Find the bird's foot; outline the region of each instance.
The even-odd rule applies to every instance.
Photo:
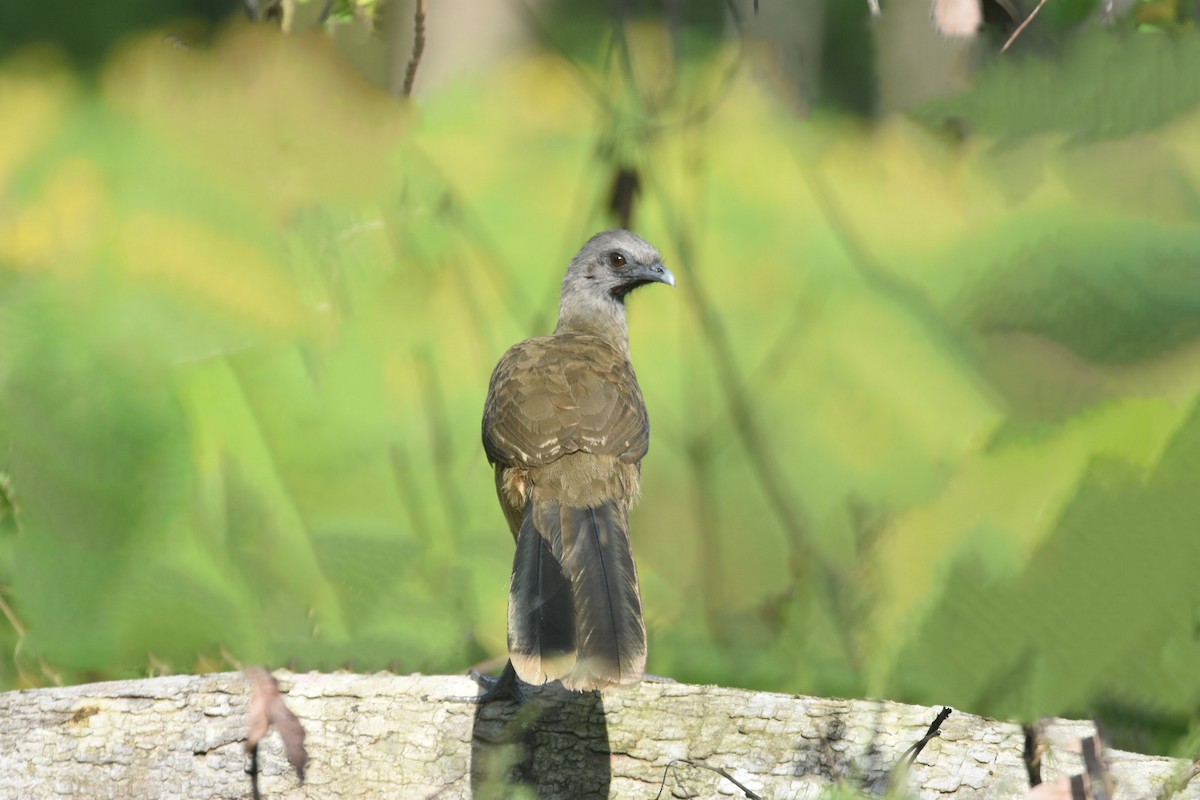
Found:
[[[497,678],[483,674],[475,670],[471,670],[469,674],[484,690],[482,694],[472,697],[453,697],[448,699],[458,702],[470,702],[478,704],[485,704],[498,699],[506,699],[514,701],[519,704],[523,704],[527,699],[511,661],[509,661],[502,672]]]

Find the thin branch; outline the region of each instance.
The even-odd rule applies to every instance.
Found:
[[[771,445],[771,440],[760,424],[739,369],[733,347],[720,317],[713,308],[695,268],[696,261],[692,237],[682,220],[668,212],[668,226],[682,262],[693,267],[693,273],[684,285],[698,320],[699,326],[710,348],[729,410],[752,470],[777,517],[784,528],[791,546],[793,569],[809,554],[805,513],[786,484],[783,469]]]
[[[668,775],[674,776],[677,785],[686,792],[689,797],[697,797],[684,788],[675,769],[676,765],[682,764],[716,773],[736,786],[748,800],[762,800],[761,796],[737,780],[728,772],[722,768],[709,766],[689,759],[677,758],[669,762],[665,768],[659,791],[654,800],[659,800],[666,785]]]
[[[979,375],[974,350],[943,318],[940,312],[918,285],[911,283],[885,267],[856,232],[851,215],[841,204],[815,162],[802,158],[799,162],[803,176],[831,232],[837,239],[854,267],[870,286],[912,312],[915,318],[931,336],[954,360],[973,381],[975,386],[984,391],[994,391]]]
[[[438,378],[434,355],[423,349],[414,356],[428,421],[427,425],[432,441],[434,478],[437,489],[441,495],[450,529],[449,536],[452,541],[458,542],[460,532],[466,527],[463,509],[467,507],[460,493],[453,469],[453,458],[455,450],[452,439],[452,426],[446,416],[447,402]]]
[[[615,117],[616,110],[602,86],[598,84],[586,68],[574,59],[566,48],[555,39],[528,3],[523,0],[516,5],[526,18],[534,35],[538,38],[539,42],[553,50],[568,64],[577,76],[584,88],[596,103],[606,111],[610,117]]]
[[[402,498],[402,504],[408,513],[410,524],[418,537],[427,547],[432,541],[432,530],[425,513],[421,494],[410,474],[414,469],[403,445],[399,442],[393,442],[389,447],[390,465],[395,485]]]
[[[1032,21],[1046,4],[1047,0],[1040,0],[1038,4],[1020,25],[1014,31],[1000,49],[1001,54],[1005,53],[1010,47],[1016,39]]]
[[[417,0],[414,15],[414,32],[412,52],[411,57],[407,65],[403,86],[403,96],[407,97],[411,96],[418,66],[425,47],[425,7],[424,0]]]
[[[720,543],[718,493],[712,467],[716,459],[708,437],[697,435],[687,441],[685,450],[695,499],[695,516],[701,547],[699,553],[703,586],[720,586]],[[702,593],[704,617],[711,632],[724,640],[726,631],[722,629],[722,605],[717,592],[707,591]]]
[[[18,651],[20,648],[20,639],[23,639],[27,633],[27,629],[10,605],[4,600],[3,593],[6,587],[0,587],[0,612],[8,621],[19,637],[17,647]]]
[[[759,421],[742,375],[736,364],[734,350],[722,322],[702,286],[698,276],[693,276],[684,289],[690,300],[720,376],[720,382],[734,427],[757,479],[790,542],[792,572],[796,572],[810,554],[806,530],[806,514],[787,484],[781,464],[773,450],[769,436]],[[714,101],[679,119],[666,123],[652,117],[641,119],[642,135],[648,139],[654,130],[672,125],[690,125],[704,122],[716,107],[737,74],[742,55],[741,18],[735,2],[728,0],[730,13],[739,32],[738,58],[724,76],[724,85]],[[622,72],[634,99],[643,100],[635,80],[628,44],[619,19],[614,26],[614,43]],[[677,217],[667,207],[668,225],[684,263],[694,263],[693,240],[683,221]],[[601,105],[616,119],[609,103],[602,100]]]
[[[1087,775],[1087,784],[1091,792],[1090,796],[1096,800],[1112,800],[1112,780],[1103,753],[1103,744],[1098,735],[1084,738],[1081,743]]]
[[[327,0],[318,18],[318,24],[323,26],[327,24],[334,5],[334,0]]]
[[[1200,776],[1200,759],[1192,761],[1187,767],[1171,777],[1165,782],[1156,796],[1155,800],[1170,800],[1183,791],[1196,777]]]
[[[1024,742],[1023,751],[1023,759],[1029,779],[1030,788],[1040,785],[1043,781],[1041,773],[1041,763],[1046,745],[1040,725],[1023,725]]]
[[[256,743],[249,751],[248,754],[249,760],[244,772],[250,777],[251,787],[251,791],[253,800],[261,800],[262,797],[259,785],[258,747]]]
[[[442,193],[433,209],[439,224],[453,225],[457,233],[474,247],[474,251],[485,263],[484,274],[496,281],[499,294],[504,298],[506,309],[514,322],[522,326],[529,326],[540,321],[538,317],[530,319],[529,310],[513,268],[500,257],[501,250],[491,239],[486,228],[467,199],[459,193],[451,179],[441,171],[428,154],[415,147],[411,154],[419,160],[420,169],[427,171],[435,177]],[[471,319],[476,321],[480,334],[489,350],[494,350],[497,345],[482,324],[489,316],[481,313],[470,291],[464,293],[471,311]],[[461,259],[449,259],[449,265],[462,285],[469,289],[480,283],[469,274]],[[492,291],[488,296],[494,300],[498,293]],[[413,225],[420,224],[420,220],[414,220]]]
[[[928,728],[923,737],[912,745],[900,756],[902,762],[907,756],[909,764],[915,763],[916,759],[928,743],[939,736],[941,726],[952,713],[952,709],[948,706],[942,708]]]

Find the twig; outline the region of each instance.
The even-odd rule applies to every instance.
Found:
[[[1099,733],[1097,735],[1083,739],[1081,744],[1087,775],[1087,785],[1090,790],[1090,796],[1096,800],[1111,800],[1112,795],[1110,775],[1103,754],[1103,746]]]
[[[248,751],[249,761],[245,771],[250,778],[252,794],[253,800],[261,800],[261,794],[258,781],[259,774],[258,757],[258,746],[256,744]]]
[[[452,440],[453,427],[446,416],[447,402],[439,382],[434,355],[422,348],[414,355],[427,417],[433,452],[433,467],[435,483],[442,498],[450,528],[450,539],[457,541],[457,532],[464,530],[466,521],[463,516],[463,509],[467,507],[460,493],[453,472],[453,455],[455,451]]]
[[[27,633],[27,629],[10,605],[4,600],[3,593],[6,587],[0,586],[0,611],[7,620],[18,635],[18,639],[14,654],[20,651],[21,647],[21,642]]]
[[[408,513],[410,524],[418,537],[428,547],[432,541],[431,527],[424,511],[422,496],[410,474],[414,470],[403,444],[394,441],[389,447],[390,464],[394,482],[403,500],[403,505]]]
[[[952,712],[951,707],[942,707],[922,737],[903,751],[897,759],[889,773],[887,796],[899,796],[907,793],[902,791],[903,787],[908,783],[909,771],[919,755],[928,743],[941,735],[940,729],[942,724]]]
[[[881,11],[879,3],[879,0],[868,0],[868,5],[871,17],[878,17],[881,15]]]
[[[1190,782],[1200,775],[1200,760],[1193,760],[1187,768],[1169,778],[1164,784],[1156,796],[1156,800],[1170,800],[1185,789]]]
[[[683,788],[676,773],[673,773],[673,768],[678,764],[685,764],[689,766],[714,772],[732,783],[739,789],[748,800],[762,800],[762,797],[735,779],[732,775],[722,768],[710,766],[687,759],[680,758],[671,760],[665,767],[659,791],[653,800],[659,800],[666,783],[668,774],[675,774],[678,785]],[[695,796],[688,792],[689,796]]]
[[[1043,781],[1041,773],[1041,762],[1044,749],[1042,739],[1041,726],[1023,725],[1024,741],[1023,756],[1031,788],[1040,785]]]
[[[711,471],[716,457],[709,439],[701,434],[689,439],[684,450],[690,470],[696,506],[697,531],[702,545],[699,552],[701,563],[701,575],[706,586],[719,586],[721,581],[719,566],[720,539],[716,484]],[[703,611],[709,630],[719,636],[725,633],[721,629],[721,605],[716,592],[703,592]]]
[[[855,231],[850,214],[842,206],[815,163],[803,158],[799,161],[802,175],[809,187],[830,230],[839,241],[854,267],[871,286],[910,311],[935,341],[954,357],[954,361],[969,375],[977,375],[977,359],[971,345],[963,340],[945,321],[939,311],[920,288],[887,269]],[[977,384],[982,389],[988,388],[980,379]]]
[[[484,274],[496,282],[496,292],[481,286],[479,291],[486,294],[493,301],[498,296],[503,298],[505,308],[514,323],[532,330],[545,323],[541,316],[531,316],[523,292],[510,265],[499,256],[500,249],[492,240],[487,230],[469,202],[460,195],[452,182],[426,154],[414,147],[413,154],[423,175],[427,173],[435,178],[441,194],[433,203],[426,203],[419,199],[413,204],[414,224],[429,224],[424,220],[415,220],[415,214],[431,209],[433,216],[426,219],[437,224],[453,225],[459,236],[468,243],[485,263]],[[485,323],[489,316],[482,313],[472,291],[465,291],[463,295],[482,342],[489,352],[501,352],[497,348],[500,344]],[[464,287],[472,289],[481,283],[476,277],[469,274],[464,259],[450,258],[449,265]],[[555,298],[559,287],[554,286]]]
[[[949,717],[952,712],[951,707],[943,707],[929,727],[923,737],[908,748],[900,756],[901,761],[907,757],[909,758],[909,764],[914,763],[916,759],[924,748],[931,740],[940,736],[940,728],[944,721]]]
[[[1005,53],[1016,39],[1038,14],[1048,0],[1040,0],[1038,4],[1018,27],[1014,31],[1000,49],[1001,54]]]
[[[587,69],[572,57],[567,49],[554,38],[528,3],[523,0],[517,4],[518,10],[524,15],[533,33],[542,44],[555,51],[572,69],[592,99],[611,116],[615,116],[616,110],[602,86],[588,73]]]
[[[425,7],[424,0],[417,0],[414,16],[414,33],[412,54],[406,68],[402,94],[406,97],[411,96],[418,66],[424,50],[425,42]]]
[[[21,530],[21,521],[20,504],[16,497],[11,475],[5,471],[0,470],[0,520],[6,515],[11,515],[17,530]]]
[[[731,417],[755,475],[777,517],[784,528],[790,543],[793,569],[808,555],[806,515],[786,484],[784,472],[772,447],[770,437],[762,428],[739,370],[733,347],[720,317],[714,310],[697,273],[693,272],[691,278],[685,285],[700,327],[711,350]],[[692,265],[696,263],[692,238],[680,219],[672,219],[667,223],[671,226],[674,241],[683,263]]]

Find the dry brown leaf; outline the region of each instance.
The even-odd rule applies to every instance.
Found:
[[[270,718],[282,738],[289,763],[293,766],[301,783],[304,781],[308,756],[305,746],[306,733],[300,721],[284,702],[281,695],[277,694],[271,707]]]
[[[277,680],[263,667],[252,667],[244,671],[251,686],[251,696],[247,710],[247,739],[244,746],[248,754],[254,752],[260,742],[267,734],[271,725],[275,726],[283,742],[288,759],[295,770],[301,783],[304,779],[308,755],[304,745],[306,733],[300,721],[287,706],[279,689]]]

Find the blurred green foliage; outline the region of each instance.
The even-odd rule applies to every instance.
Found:
[[[214,24],[245,8],[242,0],[116,0],[104,3],[80,3],[69,0],[5,0],[0,6],[0,53],[5,55],[32,43],[51,42],[75,64],[88,69],[99,68],[107,54],[131,33],[156,25],[174,24],[179,29],[181,18],[187,22],[183,26],[190,35],[203,35]]]
[[[402,105],[366,86],[320,38],[234,30],[212,49],[179,49],[154,36],[120,51],[89,89],[54,61],[27,53],[0,66],[0,609],[0,687],[257,663],[452,672],[503,653],[511,546],[477,435],[489,370],[508,344],[552,327],[561,272],[578,245],[608,220],[608,193],[616,168],[636,168],[643,185],[635,225],[663,251],[681,286],[632,298],[633,354],[655,427],[633,528],[651,637],[650,671],[681,679],[804,693],[883,696],[1028,719],[1044,714],[1105,715],[1143,749],[1189,752],[1200,712],[1200,203],[1200,143],[1195,34],[1139,40],[1101,30],[1085,35],[1055,65],[1032,58],[986,70],[970,93],[870,125],[835,115],[803,118],[759,80],[742,50],[701,33],[694,57],[671,59],[661,27],[633,23],[619,40],[621,59],[521,53],[488,74]]]

